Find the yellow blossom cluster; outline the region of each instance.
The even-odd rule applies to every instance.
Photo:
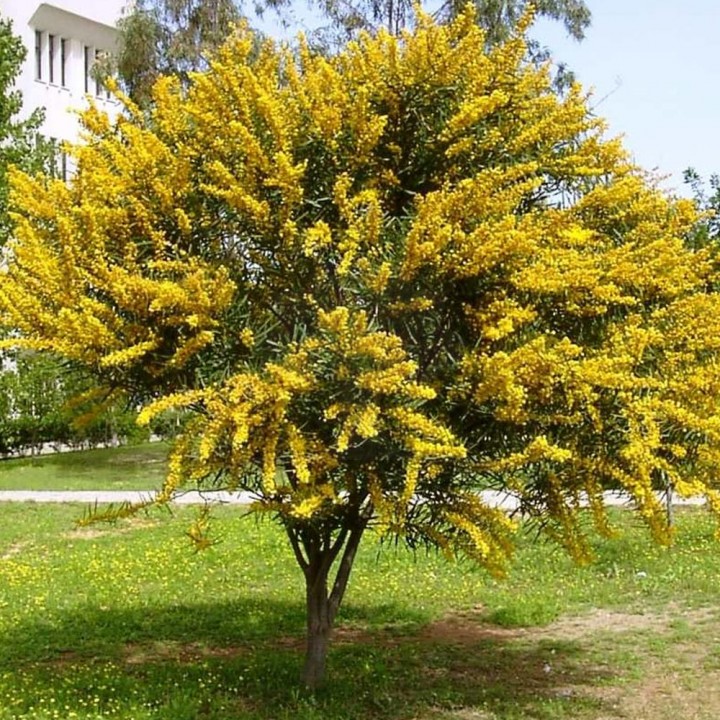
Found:
[[[419,402],[436,397],[434,390],[415,381],[416,363],[409,361],[398,337],[371,330],[364,313],[353,314],[343,305],[329,312],[320,311],[318,335],[297,344],[282,363],[267,363],[261,372],[236,374],[217,387],[191,390],[165,396],[145,408],[139,417],[142,424],[168,409],[198,406],[202,412],[190,421],[171,454],[170,469],[161,499],[169,499],[186,479],[195,483],[222,471],[231,489],[238,488],[252,465],[261,469],[260,506],[298,518],[329,511],[332,502],[341,506],[347,499],[343,492],[358,491],[356,486],[375,464],[372,458],[349,474],[344,468],[349,455],[363,450],[367,440],[374,440],[377,448],[393,447],[404,462],[404,478],[392,504],[394,514],[403,514],[414,494],[420,477],[429,464],[466,456],[465,449],[449,429],[416,408]],[[352,400],[333,402],[333,387],[352,386]],[[304,404],[311,404],[318,416],[311,420],[300,413]]]
[[[76,185],[13,174],[13,195],[17,208],[15,237],[7,249],[13,263],[0,284],[0,300],[6,324],[22,333],[13,343],[57,353],[99,371],[132,368],[157,378],[179,370],[213,341],[219,318],[230,303],[236,288],[226,268],[211,265],[188,252],[178,218],[183,216],[182,209],[173,210],[179,195],[187,190],[187,173],[178,169],[161,142],[124,127],[116,145],[126,140],[131,148],[112,147],[112,157],[90,158],[90,148],[77,148],[79,163],[92,162],[92,171],[80,173]],[[157,208],[143,205],[137,195],[146,191],[160,191]],[[174,180],[170,183],[156,177],[164,163]],[[138,149],[135,166],[128,160]]]

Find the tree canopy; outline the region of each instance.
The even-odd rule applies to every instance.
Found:
[[[107,387],[123,389],[143,404],[144,422],[170,408],[185,408],[187,421],[171,452],[161,503],[183,487],[245,489],[257,495],[253,508],[283,525],[306,580],[308,613],[307,685],[316,686],[322,678],[330,629],[344,593],[358,544],[365,533],[473,558],[493,572],[501,572],[513,546],[515,522],[484,502],[478,490],[490,487],[515,494],[523,511],[580,560],[588,555],[582,506],[589,503],[598,530],[610,533],[601,493],[607,488],[627,491],[658,542],[671,535],[654,489],[669,482],[683,496],[701,494],[719,512],[720,305],[713,288],[718,268],[714,249],[685,243],[697,217],[692,201],[666,197],[630,163],[618,140],[609,139],[579,85],[558,96],[547,69],[528,62],[524,37],[528,15],[508,40],[487,50],[486,36],[470,7],[446,25],[421,14],[411,30],[361,35],[333,57],[257,40],[241,27],[187,89],[174,77],[155,84],[151,111],[143,114],[131,101],[114,122],[95,108],[83,115],[88,141],[74,149],[78,170],[71,184],[14,172],[16,236],[0,286],[0,307],[22,346],[55,352],[91,370]]]

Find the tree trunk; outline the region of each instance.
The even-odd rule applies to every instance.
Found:
[[[305,662],[302,679],[307,688],[314,690],[322,684],[325,672],[327,654],[332,626],[332,621],[329,615],[329,602],[326,579],[316,578],[315,587],[311,587],[311,579],[307,578],[307,642]]]
[[[305,546],[306,557],[300,553],[298,539],[290,534],[297,557],[305,574],[306,584],[307,624],[307,642],[305,663],[302,678],[304,685],[310,690],[314,690],[321,686],[325,676],[326,662],[332,628],[345,591],[356,553],[366,525],[366,521],[362,521],[351,530],[344,529],[334,542],[308,542]],[[331,591],[328,587],[328,580],[333,563],[342,552]]]

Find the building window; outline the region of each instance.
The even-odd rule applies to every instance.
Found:
[[[102,89],[102,84],[99,76],[96,76],[94,81],[95,93],[96,97],[101,97]],[[94,67],[97,67],[98,63],[101,58],[101,51],[96,48],[94,55],[95,63]]]
[[[63,87],[67,87],[67,58],[68,42],[66,38],[61,38],[60,43],[60,82]]]
[[[43,80],[42,63],[42,31],[36,30],[35,33],[35,76],[36,80]]]
[[[89,93],[91,85],[92,55],[92,49],[88,46],[84,46],[84,87],[85,93]]]
[[[50,173],[52,177],[57,178],[59,175],[60,166],[59,165],[59,144],[57,138],[53,137],[46,137],[52,148],[52,152],[50,169]]]
[[[50,84],[55,82],[55,62],[56,40],[56,36],[52,34],[48,34],[48,57],[49,79]]]

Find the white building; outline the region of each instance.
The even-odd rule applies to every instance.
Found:
[[[76,141],[78,134],[78,118],[73,111],[87,106],[87,95],[95,96],[102,107],[111,113],[116,112],[117,104],[107,97],[103,89],[92,76],[92,68],[97,56],[114,50],[117,34],[115,26],[129,0],[56,0],[46,3],[39,3],[34,0],[0,0],[0,16],[13,20],[13,33],[21,37],[28,51],[26,59],[16,83],[23,94],[23,110],[27,113],[38,107],[45,107],[45,120],[42,131],[45,136],[59,140]]]

